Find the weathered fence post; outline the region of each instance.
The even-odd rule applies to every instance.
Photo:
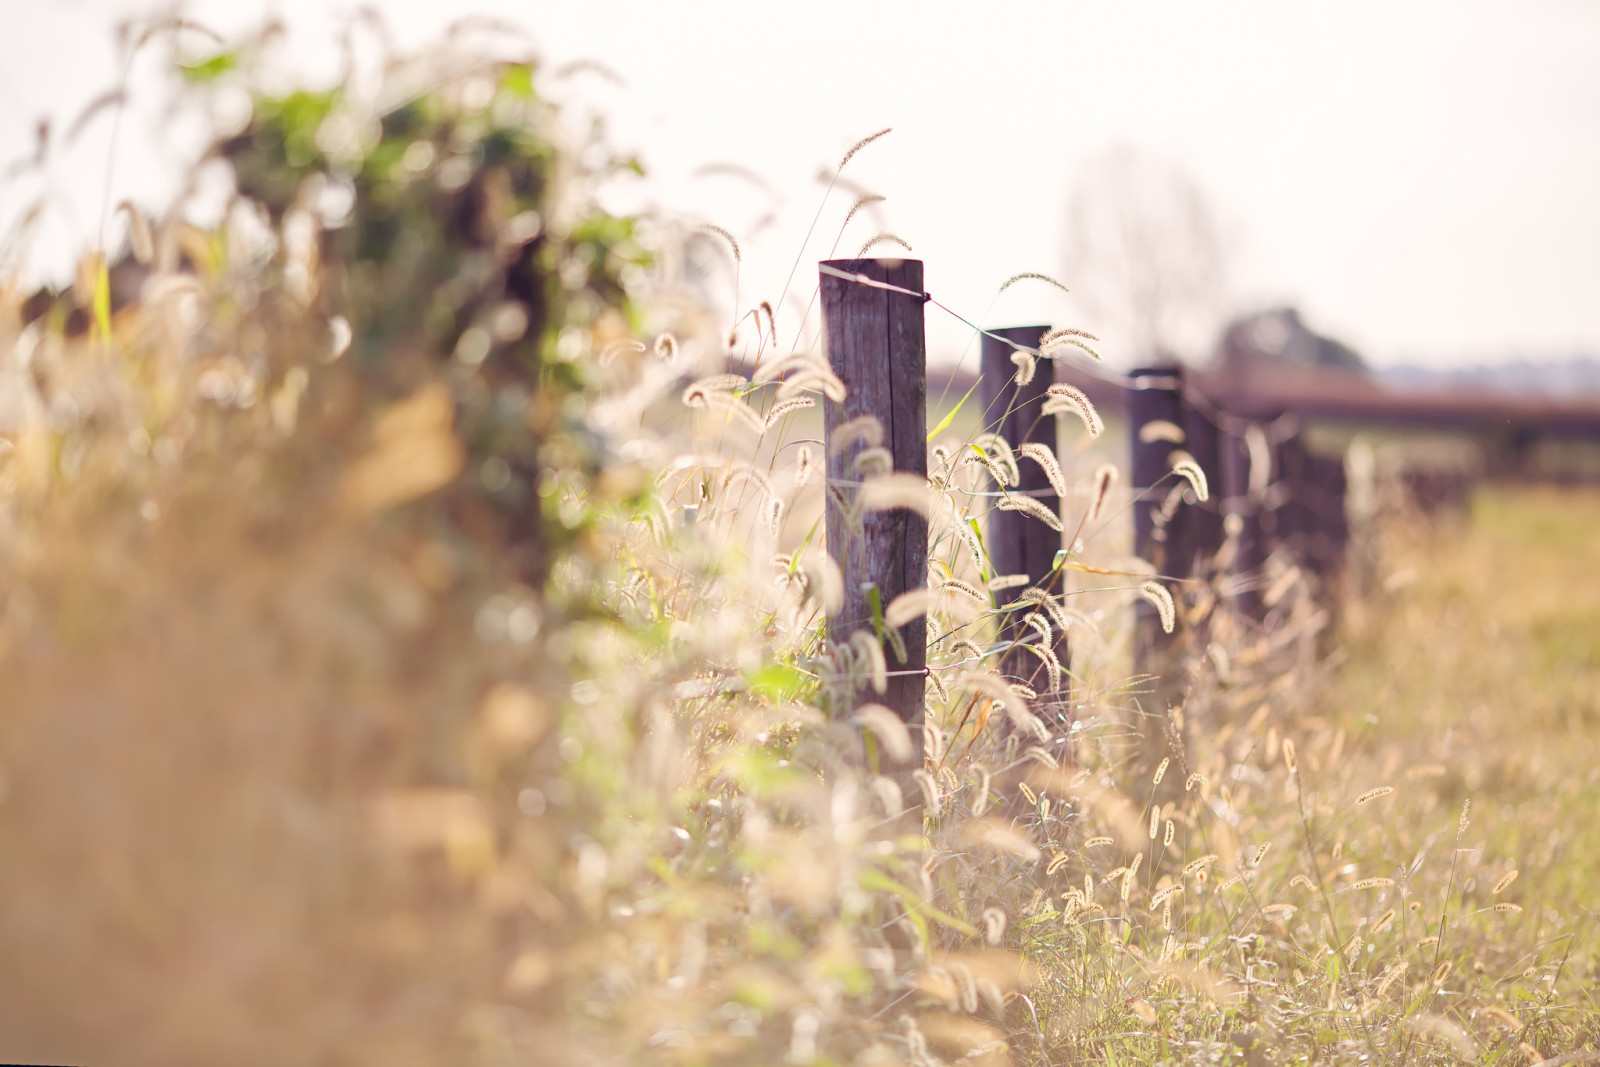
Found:
[[[1209,575],[1213,568],[1213,560],[1223,544],[1223,519],[1220,504],[1221,480],[1220,467],[1220,430],[1212,418],[1199,404],[1186,404],[1185,447],[1205,475],[1208,487],[1208,499],[1187,506],[1191,548],[1195,562],[1189,571],[1191,575]]]
[[[822,265],[851,278],[824,271],[819,278],[829,365],[848,390],[843,402],[824,402],[824,422],[827,445],[826,533],[828,551],[842,569],[843,603],[827,616],[828,638],[842,644],[859,630],[872,634],[896,596],[926,586],[928,533],[926,517],[912,509],[864,510],[857,505],[863,476],[855,461],[867,448],[880,447],[891,453],[893,470],[926,477],[926,371],[922,261],[912,260],[861,259],[827,261]],[[884,703],[907,725],[912,740],[912,756],[902,764],[894,764],[884,752],[879,769],[907,783],[911,773],[922,768],[926,648],[926,619],[920,614],[898,629],[906,657],[900,662],[889,641],[882,644],[888,668],[887,689],[880,695],[868,689],[861,701]],[[870,416],[881,428],[881,444],[854,433],[840,436],[840,428]],[[907,291],[901,292],[868,284],[856,276]]]
[[[1270,450],[1261,425],[1230,418],[1221,433],[1221,502],[1225,535],[1234,545],[1230,562],[1233,609],[1238,615],[1250,621],[1261,618],[1260,571],[1265,556],[1262,511],[1264,491],[1270,480]]]
[[[1054,360],[1038,360],[1031,380],[1023,386],[1016,382],[1018,368],[1011,358],[1017,349],[999,338],[1036,350],[1048,326],[1021,326],[994,330],[982,338],[981,387],[985,430],[998,434],[1015,449],[1028,442],[1045,444],[1054,455],[1057,444],[1057,418],[1043,413],[1048,387],[1054,383]],[[1063,535],[1027,513],[993,508],[987,514],[986,548],[997,575],[1026,574],[1029,585],[1042,585],[1055,570],[1055,556],[1062,547]],[[1019,462],[1019,484],[1011,491],[1028,496],[1059,517],[1062,506],[1042,465],[1029,461]],[[1047,671],[1037,656],[1016,648],[1002,661],[1002,670],[1042,693],[1047,687],[1038,683]],[[1021,612],[1011,612],[1001,623],[1000,641],[1014,641],[1026,632]],[[1062,664],[1069,663],[1066,634],[1054,634],[1051,647]],[[1059,583],[1048,592],[1060,594]]]
[[[1181,367],[1175,364],[1162,364],[1131,370],[1132,386],[1126,398],[1131,452],[1132,487],[1136,497],[1134,508],[1134,553],[1154,565],[1160,575],[1178,578],[1188,577],[1192,554],[1189,521],[1183,507],[1167,508],[1167,497],[1175,491],[1181,491],[1185,483],[1172,477],[1171,454],[1184,447],[1185,410]],[[1155,623],[1156,614],[1141,607],[1139,619]]]
[[[1172,453],[1181,448],[1186,420],[1181,367],[1168,363],[1132,369],[1127,404],[1134,511],[1134,553],[1154,565],[1159,575],[1180,580],[1188,577],[1193,560],[1187,511],[1172,494],[1181,493],[1186,483],[1172,475]],[[1153,765],[1169,751],[1168,725],[1174,722],[1168,711],[1182,699],[1174,656],[1174,635],[1165,633],[1155,608],[1141,600],[1136,605],[1134,641],[1134,671],[1155,676],[1154,709],[1147,709],[1143,727],[1145,759]],[[1182,590],[1164,581],[1177,602]]]

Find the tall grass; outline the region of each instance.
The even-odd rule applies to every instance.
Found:
[[[1237,618],[1212,582],[1177,589],[1178,708],[1154,706],[1151,679],[1128,676],[1131,603],[1167,590],[1119,546],[1114,524],[1129,501],[1085,443],[1099,416],[1078,408],[1059,449],[1022,452],[1064,483],[1071,553],[1058,590],[1026,590],[991,572],[976,528],[1017,457],[974,425],[931,442],[930,481],[910,487],[868,464],[866,506],[918,506],[932,517],[929,587],[887,613],[930,622],[927,763],[908,783],[872,774],[875,751],[910,750],[904,724],[873,702],[894,655],[869,636],[824,632],[839,569],[824,553],[814,407],[839,386],[812,353],[750,378],[727,375],[726,328],[665,287],[631,221],[605,216],[530,67],[446,58],[396,64],[378,104],[342,90],[255,96],[252,120],[216,143],[240,190],[225,226],[205,231],[168,218],[139,300],[112,310],[93,279],[37,317],[13,287],[0,305],[0,347],[27,404],[0,457],[0,749],[5,793],[0,812],[0,1013],[6,1057],[162,1063],[235,1061],[600,1063],[1522,1062],[1598,1043],[1571,936],[1555,935],[1493,805],[1469,748],[1417,763],[1420,746],[1367,720],[1380,709],[1322,656],[1334,618],[1285,560],[1272,560],[1270,626]],[[1072,662],[1007,678],[998,618],[1029,613],[1032,648],[1065,629]],[[196,92],[253,84],[250,45],[207,65]],[[1143,763],[1150,732],[1179,742]],[[72,308],[104,309],[73,330]]]

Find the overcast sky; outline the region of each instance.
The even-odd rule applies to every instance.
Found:
[[[1313,327],[1343,339],[1375,361],[1447,365],[1600,351],[1600,3],[1581,0],[1324,3],[683,3],[391,0],[379,5],[403,42],[418,46],[467,10],[496,13],[529,27],[548,67],[592,57],[618,72],[625,84],[581,74],[546,89],[608,116],[613,142],[640,154],[651,176],[616,199],[727,227],[742,240],[744,300],[776,299],[798,255],[802,304],[857,188],[886,196],[879,219],[858,219],[838,246],[848,256],[881,226],[910,242],[938,299],[993,326],[1033,320],[1100,330],[1108,358],[1126,363],[1143,343],[1115,312],[1120,278],[1098,223],[1139,207],[1124,188],[1191,189],[1218,242],[1200,314],[1294,303]],[[0,158],[31,152],[36,117],[52,114],[61,133],[79,108],[121,77],[112,32],[119,19],[157,5],[103,0],[6,0],[0,8]],[[105,200],[111,114],[100,115],[56,163],[54,220],[40,244],[57,248],[94,241]],[[157,204],[174,184],[173,137],[135,107],[122,125],[110,196]],[[190,3],[192,17],[234,35],[270,9],[287,17],[308,70],[326,69],[333,52],[325,3]],[[809,247],[802,242],[824,194],[816,176],[857,139],[887,125],[895,130],[853,159]],[[1176,234],[1171,256],[1136,250],[1135,270],[1195,270],[1190,240]],[[952,357],[969,337],[957,322],[930,311],[930,349]],[[994,299],[1000,283],[1022,270],[1057,275],[1073,293],[1025,282]],[[762,177],[771,192],[727,174],[695,175],[713,162],[735,163]],[[14,218],[25,190],[0,191],[0,218]]]

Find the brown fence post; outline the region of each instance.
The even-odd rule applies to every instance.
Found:
[[[1187,579],[1193,559],[1187,508],[1168,498],[1186,484],[1172,474],[1172,453],[1180,449],[1186,420],[1181,367],[1171,362],[1131,370],[1132,384],[1126,397],[1131,458],[1135,554],[1153,564],[1161,577]],[[1168,726],[1174,722],[1168,711],[1182,700],[1173,635],[1164,632],[1155,608],[1142,600],[1136,603],[1134,642],[1134,671],[1155,676],[1154,708],[1147,709],[1143,725],[1145,758],[1153,765],[1170,751]],[[1163,580],[1177,602],[1182,589]]]
[[[889,450],[894,470],[926,477],[926,369],[923,298],[867,284],[864,278],[916,294],[923,293],[923,263],[916,260],[858,259],[826,261],[823,265],[850,278],[823,271],[820,278],[823,317],[829,363],[848,391],[843,402],[824,402],[827,467],[826,537],[828,550],[842,570],[843,603],[827,617],[828,638],[842,644],[860,629],[872,634],[883,611],[902,593],[926,586],[928,531],[925,517],[912,510],[861,510],[855,507],[862,476],[854,461],[869,446]],[[880,769],[907,784],[911,772],[922,769],[926,647],[926,620],[920,615],[898,629],[906,654],[903,663],[886,641],[883,648],[889,671],[886,693],[877,694],[868,689],[860,700],[885,704],[908,726],[914,751],[904,765],[892,765],[885,754]],[[878,420],[882,433],[881,446],[858,438],[839,440],[839,427],[865,416]]]
[[[1223,542],[1223,519],[1220,504],[1222,480],[1220,470],[1220,431],[1215,421],[1199,404],[1188,403],[1185,412],[1185,447],[1205,475],[1208,489],[1208,500],[1187,505],[1191,548],[1195,562],[1189,573],[1196,576],[1208,576],[1213,568],[1213,561]]]
[[[1054,455],[1057,445],[1057,418],[1043,413],[1048,387],[1054,383],[1054,360],[1038,359],[1031,381],[1024,385],[1016,384],[1017,366],[1011,359],[1016,349],[1005,340],[1036,350],[1048,326],[1023,326],[997,329],[982,337],[981,387],[985,429],[1004,438],[1013,449],[1030,442],[1045,444]],[[1063,535],[1027,513],[990,508],[987,521],[986,548],[997,575],[1027,574],[1029,585],[1046,585],[1055,568],[1055,557],[1062,547]],[[1019,484],[1010,491],[1029,496],[1058,517],[1062,506],[1042,466],[1026,459],[1019,461]],[[1003,659],[1002,671],[1022,680],[1041,693],[1048,687],[1040,683],[1048,672],[1037,656],[1016,648]],[[998,638],[1004,642],[1015,641],[1027,632],[1022,612],[1012,612],[1004,619]],[[1063,665],[1069,663],[1066,635],[1058,632],[1052,639],[1052,649]],[[1057,596],[1061,591],[1058,583],[1048,591]]]
[[[1231,418],[1222,429],[1220,439],[1221,505],[1225,535],[1234,545],[1230,563],[1233,609],[1242,618],[1259,621],[1261,615],[1260,570],[1265,557],[1264,535],[1262,525],[1263,483],[1267,481],[1271,471],[1258,469],[1271,454],[1261,425]],[[1253,449],[1251,437],[1259,437]]]
[[[1153,564],[1161,576],[1187,578],[1192,555],[1189,520],[1184,508],[1164,509],[1169,493],[1185,484],[1172,476],[1171,455],[1182,448],[1186,420],[1181,367],[1175,364],[1159,364],[1130,371],[1133,383],[1127,398],[1128,431],[1130,439],[1132,488],[1136,495],[1134,510],[1134,553]],[[1140,619],[1155,622],[1156,614],[1141,607]]]

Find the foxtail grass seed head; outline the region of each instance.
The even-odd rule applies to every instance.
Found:
[[[1030,805],[1037,805],[1038,801],[1038,796],[1025,781],[1018,786],[1019,790],[1028,801]]]
[[[1006,911],[998,907],[988,907],[982,914],[985,932],[985,939],[989,945],[998,945],[1003,937],[1007,921]]]
[[[885,232],[876,235],[868,240],[862,247],[856,258],[861,259],[866,257],[867,252],[880,243],[889,243],[898,244],[907,252],[913,251],[912,246],[898,235]]]
[[[1134,868],[1130,867],[1122,876],[1119,894],[1122,903],[1127,904],[1134,881],[1135,873]]]
[[[1059,351],[1063,348],[1070,346],[1078,349],[1097,361],[1103,360],[1101,354],[1088,344],[1085,339],[1094,337],[1082,331],[1066,331],[1041,343],[1041,352],[1047,356]]]
[[[1493,911],[1500,913],[1513,913],[1520,912],[1524,910],[1520,905],[1509,902],[1500,902],[1493,905]]]
[[[1057,692],[1061,690],[1064,671],[1059,659],[1048,643],[1044,644],[1024,644],[1022,647],[1030,651],[1044,663],[1047,673],[1047,684],[1050,692]],[[1033,618],[1043,625],[1043,620],[1035,616]]]
[[[1010,495],[998,501],[996,507],[1003,511],[1018,511],[1037,519],[1058,533],[1063,531],[1063,525],[1060,517],[1031,497]]]
[[[1390,908],[1380,916],[1373,925],[1372,932],[1375,935],[1380,934],[1386,931],[1392,923],[1397,913],[1396,908]]]
[[[1309,891],[1315,891],[1315,884],[1304,874],[1296,874],[1289,882],[1291,888],[1301,887]]]
[[[597,361],[602,366],[608,366],[621,353],[627,351],[642,353],[646,351],[646,346],[640,341],[629,339],[624,339],[607,345],[601,352]]]
[[[1470,824],[1470,814],[1471,798],[1466,798],[1463,802],[1461,813],[1458,824],[1457,840],[1459,841],[1465,834]]]
[[[1159,785],[1170,763],[1170,757],[1165,757],[1160,761],[1152,779],[1152,785]]]
[[[1374,877],[1357,881],[1352,885],[1352,889],[1359,890],[1391,887],[1395,885],[1395,879],[1387,877]]]
[[[1091,438],[1098,438],[1105,426],[1095,407],[1083,391],[1069,384],[1057,383],[1048,387],[1046,400],[1041,411],[1046,416],[1063,413],[1075,414],[1082,420]]]
[[[762,300],[759,305],[760,310],[764,311],[767,317],[770,339],[775,347],[778,343],[776,329],[775,314],[771,304],[766,300]]]
[[[951,593],[961,595],[986,606],[989,602],[989,597],[984,593],[975,587],[961,579],[952,577],[944,579],[940,586],[941,593]],[[978,652],[981,656],[981,648]]]
[[[795,484],[797,488],[804,485],[809,481],[813,467],[813,454],[809,445],[803,445],[798,449],[795,480]]]
[[[1182,445],[1185,441],[1185,431],[1171,421],[1158,419],[1147,422],[1140,426],[1138,436],[1140,442],[1146,444],[1162,442]]]
[[[1176,618],[1175,604],[1169,591],[1160,582],[1152,580],[1143,583],[1138,590],[1140,596],[1156,608],[1163,632],[1170,634],[1174,631]]]
[[[1209,500],[1209,491],[1207,479],[1204,471],[1190,454],[1179,451],[1173,453],[1170,459],[1173,472],[1188,482],[1197,501],[1203,503]]]
[[[1497,895],[1506,889],[1516,881],[1519,876],[1520,871],[1513,869],[1504,876],[1494,885],[1491,895]]]
[[[703,224],[697,228],[702,232],[711,233],[721,237],[727,244],[731,250],[736,263],[742,262],[742,254],[739,244],[732,234],[722,227],[711,224]]]
[[[1114,465],[1107,463],[1100,466],[1095,473],[1088,516],[1089,521],[1097,521],[1103,517],[1106,502],[1118,476],[1118,470]]]
[[[1356,806],[1364,805],[1370,802],[1393,794],[1395,790],[1392,786],[1383,786],[1368,790],[1360,795],[1355,802]]]
[[[1296,746],[1292,739],[1285,738],[1282,742],[1282,754],[1285,765],[1290,775],[1294,775],[1297,771]]]
[[[1014,464],[1009,468],[977,443],[970,444],[972,454],[966,457],[966,462],[976,462],[984,467],[997,487],[1003,489],[1017,484],[1017,478],[1013,476]]]
[[[859,140],[844,154],[838,166],[838,170],[842,170],[857,153],[868,145],[892,132],[892,127],[887,127]]]
[[[1446,960],[1437,967],[1432,974],[1430,980],[1430,985],[1437,987],[1442,985],[1446,980],[1450,974],[1453,968],[1453,961]]]
[[[128,200],[122,200],[117,207],[117,211],[126,215],[128,223],[127,235],[130,252],[138,264],[147,265],[155,260],[156,250],[154,234],[146,216]]]
[[[1025,442],[1016,449],[1016,454],[1034,462],[1040,466],[1056,495],[1063,497],[1069,494],[1066,480],[1055,455],[1048,445],[1038,442]]]
[[[1070,854],[1062,852],[1056,855],[1051,861],[1046,870],[1046,876],[1053,876],[1058,870],[1068,862],[1070,858]]]
[[[1152,841],[1156,838],[1159,830],[1160,818],[1160,812],[1159,808],[1151,807],[1148,835]]]
[[[1218,859],[1218,855],[1214,853],[1209,853],[1190,862],[1183,869],[1184,876],[1195,876],[1205,871]]]
[[[1094,836],[1084,841],[1082,847],[1086,849],[1107,845],[1114,843],[1114,839],[1108,836]]]
[[[1049,276],[1040,273],[1030,272],[1022,272],[1014,275],[1007,279],[999,288],[998,292],[1002,293],[1012,285],[1018,282],[1026,280],[1038,280],[1054,286],[1064,292],[1071,292],[1063,283]]]
[[[1011,361],[1017,368],[1014,378],[1015,384],[1019,386],[1025,386],[1030,384],[1035,376],[1037,365],[1037,359],[1032,354],[1022,351],[1015,351],[1011,356]]]
[[[1409,961],[1401,961],[1396,963],[1386,970],[1374,991],[1374,1000],[1382,1000],[1395,983],[1410,966]]]
[[[1257,849],[1253,856],[1251,863],[1252,866],[1259,866],[1262,860],[1271,847],[1273,843],[1269,840],[1262,843]]]
[[[669,332],[665,332],[657,336],[654,345],[655,354],[669,365],[675,362],[678,352],[678,343],[675,335]]]
[[[884,429],[880,420],[870,415],[861,415],[834,428],[829,445],[831,455],[839,455],[855,444],[860,443],[870,447],[877,447],[882,445],[884,438]]]
[[[1209,781],[1203,774],[1197,772],[1190,775],[1185,782],[1185,792],[1191,791],[1197,787],[1203,789]]]
[[[1136,853],[1133,858],[1129,866],[1129,872],[1132,873],[1137,871],[1142,861],[1143,853]]]
[[[770,430],[780,419],[799,410],[816,407],[815,401],[808,397],[796,397],[776,403],[768,412],[763,422],[763,430]]]
[[[1175,822],[1169,818],[1165,823],[1163,839],[1163,847],[1169,847],[1172,845],[1175,835]]]
[[[857,212],[861,209],[872,204],[884,202],[886,198],[880,195],[868,194],[858,198],[849,210],[841,226],[841,231],[847,226]]]
[[[868,447],[857,454],[852,464],[856,472],[866,478],[890,473],[893,469],[894,457],[889,449],[881,447]]]
[[[1095,335],[1085,330],[1074,328],[1055,328],[1046,332],[1040,340],[1041,349],[1054,346],[1063,339],[1069,337],[1076,337],[1091,341],[1101,340]]]

